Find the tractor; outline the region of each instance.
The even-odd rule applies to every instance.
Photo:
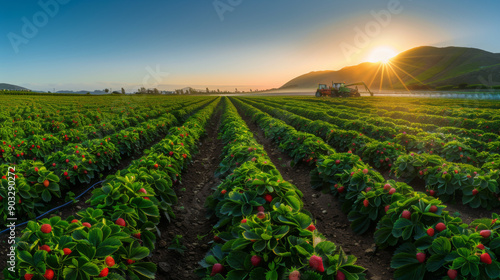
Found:
[[[332,83],[332,87],[329,87],[325,84],[319,84],[315,96],[318,97],[324,96],[337,97],[359,97],[361,96],[358,89],[357,85],[363,85],[366,91],[370,93],[371,96],[373,96],[373,92],[371,92],[364,82],[353,83],[347,85],[343,82],[341,83]],[[349,88],[349,86],[357,86],[354,88]]]

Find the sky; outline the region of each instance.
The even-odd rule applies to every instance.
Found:
[[[500,0],[473,1],[469,0],[362,0],[350,1],[314,0],[182,0],[144,0],[140,1],[122,0],[61,0],[15,1],[0,0],[0,83],[8,83],[42,91],[111,89],[118,90],[123,87],[130,93],[140,87],[168,90],[186,87],[235,90],[264,89],[279,87],[294,77],[313,71],[326,70],[337,70],[347,66],[375,60],[419,46],[452,46],[473,47],[500,54],[499,18]]]

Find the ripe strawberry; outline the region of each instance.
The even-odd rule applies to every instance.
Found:
[[[436,207],[438,206],[432,205],[429,210],[429,211],[433,213],[437,212],[438,208]]]
[[[324,271],[323,261],[321,257],[314,255],[310,257],[309,262],[309,266],[313,269],[319,272],[324,272],[325,270]]]
[[[432,227],[428,229],[427,230],[427,235],[431,237],[433,236],[435,232],[433,228]]]
[[[73,167],[74,170],[77,170],[78,168],[77,164],[76,166],[75,164]]]
[[[480,234],[483,238],[487,238],[491,236],[491,231],[489,230],[482,230],[481,229]]]
[[[108,267],[111,267],[115,265],[115,259],[114,261],[113,257],[109,256],[107,258],[106,256],[105,262]]]
[[[67,176],[68,174],[68,172],[66,170],[64,173],[64,176]]]
[[[492,263],[491,256],[487,253],[482,253],[480,257],[480,261],[484,263],[489,265],[490,264]]]
[[[71,249],[67,248],[64,248],[63,251],[64,255],[70,255],[72,253]]]
[[[257,214],[257,218],[262,219],[264,219],[266,216],[264,212],[258,212]]]
[[[363,168],[363,173],[366,174],[368,174],[369,170],[365,168],[364,170]]]
[[[221,195],[222,193],[223,195],[227,193],[227,189],[226,191],[225,189],[221,191]]]
[[[27,280],[31,280],[33,278],[34,274],[31,274],[27,273],[24,275],[24,279]]]
[[[49,180],[45,180],[43,183],[43,185],[47,188],[48,187],[50,183]]]
[[[44,233],[50,233],[52,230],[52,228],[50,224],[43,224],[41,227],[41,231]]]
[[[133,236],[138,239],[141,239],[141,233],[139,232],[135,233],[134,232]]]
[[[402,213],[401,217],[405,219],[406,219],[410,220],[411,218],[411,212],[407,210],[404,210]]]
[[[429,193],[432,197],[433,196],[435,195],[435,191],[434,190],[430,190]]]
[[[447,272],[448,277],[452,280],[457,279],[455,278],[459,275],[458,274],[457,270],[451,269],[450,268]]]
[[[265,210],[266,209],[262,206],[258,206],[257,209],[258,212],[264,212]]]
[[[35,172],[39,172],[39,170],[36,166],[34,169]]]
[[[312,231],[316,230],[316,227],[312,224],[310,225],[306,228],[306,229],[312,232]]]
[[[266,201],[266,202],[270,203],[273,199],[273,198],[270,194],[266,194],[264,197],[264,198]]]
[[[496,223],[497,221],[497,219],[493,219],[491,223],[492,225]]]
[[[337,274],[335,280],[345,280],[346,278],[345,274],[341,271],[339,271],[341,270],[337,271]]]
[[[251,261],[252,265],[256,267],[257,266],[259,265],[262,259],[260,256],[255,255],[251,257]]]
[[[156,163],[155,165],[154,163],[154,168],[157,169],[158,169],[159,165]]]
[[[367,187],[365,190],[365,192],[367,192],[371,191],[372,188],[371,187]]]
[[[46,269],[45,274],[44,273],[43,277],[48,280],[52,280],[54,277],[54,271],[51,269]]]
[[[343,193],[345,191],[345,187],[344,186],[340,186],[338,189],[339,194],[340,193]]]
[[[386,205],[384,208],[385,212],[387,212],[389,210],[390,206],[391,205]]]
[[[485,249],[484,245],[480,243],[481,244],[479,244],[475,247],[481,250],[484,250]]]
[[[366,198],[363,202],[364,207],[368,207],[369,205],[369,200],[367,199]]]
[[[109,270],[106,266],[100,273],[97,277],[106,277],[108,274]]]
[[[147,190],[146,192],[145,188],[142,188],[137,192],[147,194]]]
[[[289,280],[300,280],[300,276],[301,276],[299,271],[295,270],[293,271],[289,274]]]
[[[478,190],[477,189],[473,189],[472,191],[472,195],[474,195],[474,196],[478,194]]]
[[[243,219],[242,218],[241,223],[246,223],[247,221],[247,219]]]
[[[79,221],[76,219],[74,219],[70,222],[73,223],[77,223]]]
[[[125,227],[126,225],[126,223],[124,219],[122,218],[118,218],[115,223],[117,225]]]
[[[438,223],[435,228],[440,232],[441,232],[446,229],[446,225],[443,223]]]
[[[212,270],[210,276],[215,276],[215,275],[223,272],[224,268],[221,263],[217,263],[213,265]]]
[[[49,246],[47,245],[43,245],[38,249],[46,251],[49,253],[51,252],[51,250]]]
[[[426,257],[425,253],[420,252],[416,254],[416,257],[419,262],[422,263],[425,261]]]
[[[85,222],[81,224],[86,227],[91,228],[91,224],[87,222]]]
[[[126,262],[129,266],[130,265],[134,263],[135,263],[135,261],[130,259],[127,259]]]
[[[391,195],[395,193],[396,191],[396,189],[395,188],[391,188],[389,191],[390,196]]]
[[[340,164],[341,161],[340,160],[336,160],[335,164],[336,162],[336,164]]]

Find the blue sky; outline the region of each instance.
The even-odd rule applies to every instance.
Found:
[[[462,0],[431,1],[427,0],[359,0],[355,1],[307,0],[203,0],[165,1],[155,0],[134,1],[126,0],[87,0],[0,1],[0,64],[0,82],[16,84],[36,90],[90,90],[108,88],[134,90],[141,86],[168,89],[180,88],[190,85],[198,88],[225,89],[260,89],[278,87],[298,75],[317,70],[333,70],[367,61],[377,48],[386,47],[398,52],[422,45],[473,47],[500,53],[500,37],[498,33],[500,1],[492,0],[477,2]]]

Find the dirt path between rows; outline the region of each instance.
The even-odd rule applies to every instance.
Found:
[[[221,116],[221,112],[219,109],[212,117],[207,126],[207,135],[203,138],[199,147],[199,152],[194,157],[193,161],[182,174],[182,183],[176,187],[176,192],[179,198],[178,203],[174,208],[175,217],[170,224],[164,218],[158,226],[162,236],[157,238],[157,247],[150,258],[151,261],[157,264],[158,268],[156,279],[165,280],[179,280],[198,279],[193,272],[199,267],[198,262],[202,260],[209,249],[208,241],[213,240],[212,227],[216,221],[206,219],[204,204],[206,197],[213,193],[213,188],[219,185],[220,181],[214,177],[214,173],[218,166],[220,155],[224,146],[222,142],[217,139]],[[182,235],[182,243],[185,247],[184,254],[167,248],[175,244],[175,238]]]
[[[338,246],[342,247],[346,253],[354,255],[358,258],[357,264],[366,268],[367,279],[376,280],[385,280],[392,279],[393,271],[390,267],[390,263],[393,252],[392,250],[378,250],[374,244],[373,235],[373,229],[362,235],[357,235],[351,230],[347,215],[340,210],[341,205],[336,197],[311,189],[309,173],[314,168],[300,163],[292,168],[290,164],[293,160],[287,155],[279,150],[276,144],[269,139],[265,138],[263,131],[248,117],[238,108],[240,114],[247,124],[259,143],[263,145],[270,158],[280,172],[284,179],[294,184],[303,194],[304,209],[312,214],[314,220],[318,221],[317,226],[318,231]]]

